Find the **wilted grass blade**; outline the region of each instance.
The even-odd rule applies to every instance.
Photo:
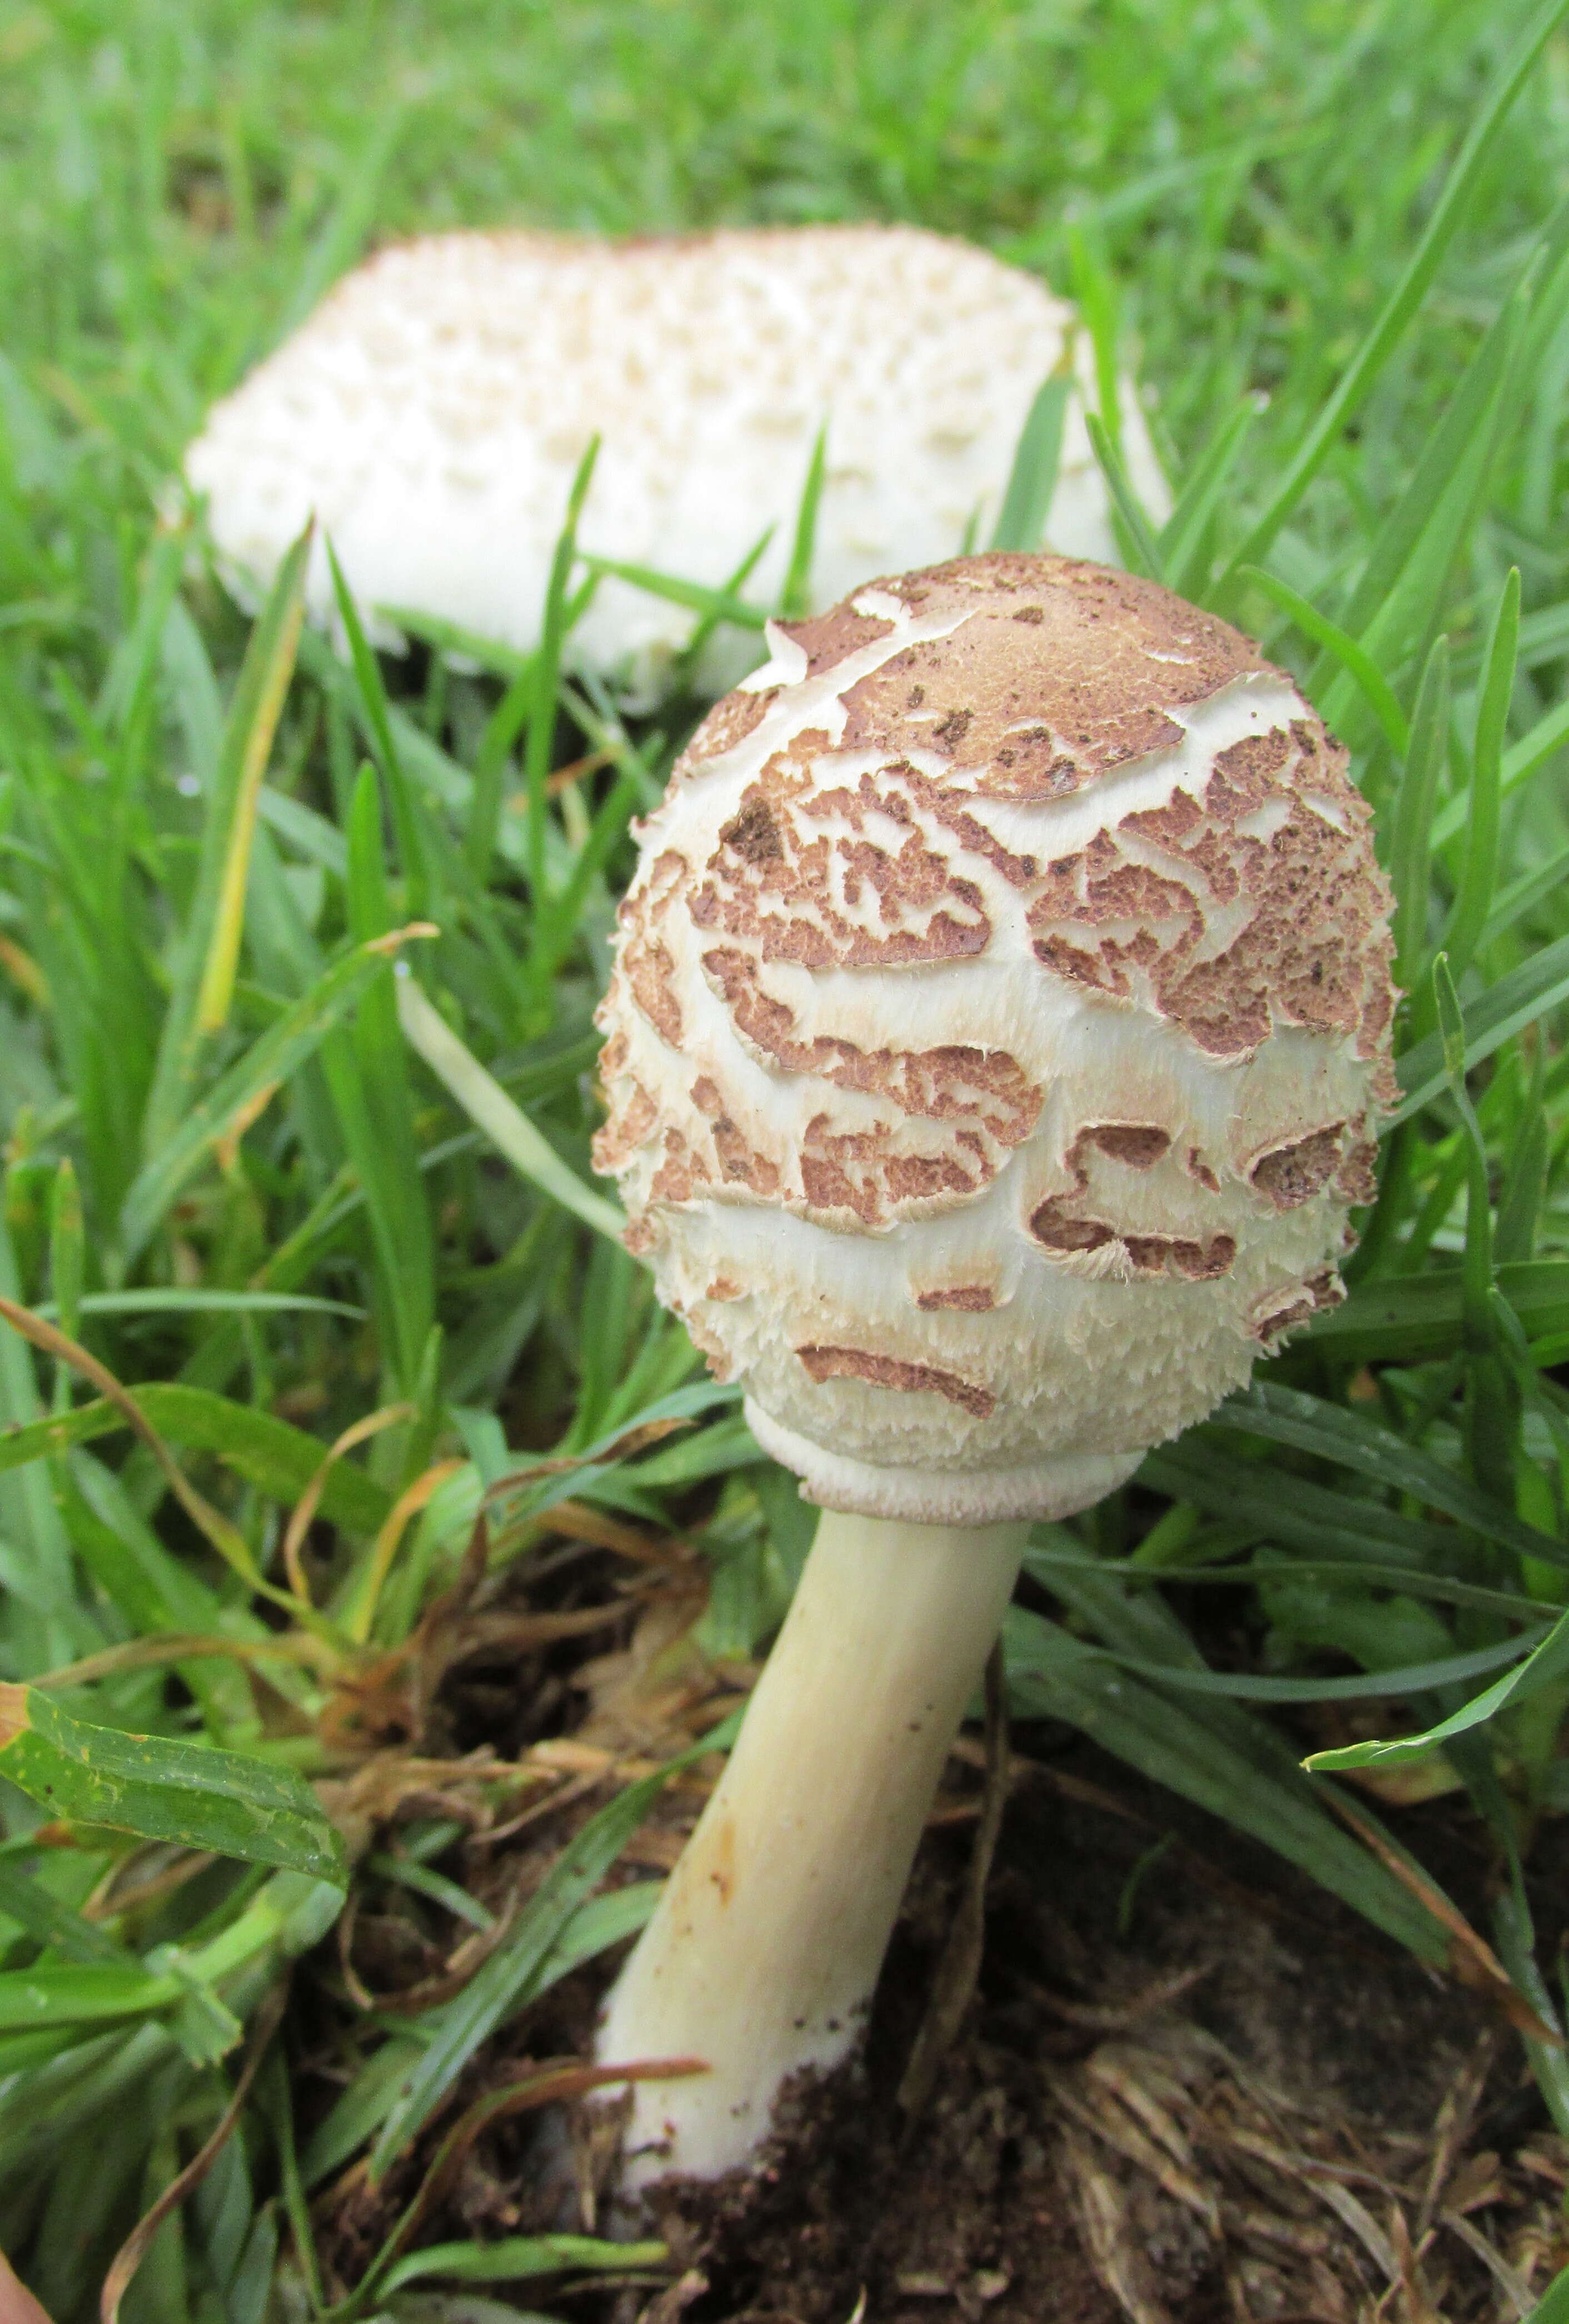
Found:
[[[311,1485],[328,1447],[274,1416],[179,1382],[152,1382],[125,1392],[160,1434],[191,1450],[212,1453],[276,1501],[293,1502]],[[106,1399],[76,1407],[70,1413],[0,1432],[0,1474],[131,1425],[122,1406]],[[374,1534],[384,1520],[389,1505],[385,1490],[353,1466],[338,1463],[330,1468],[321,1491],[322,1514],[335,1523],[358,1534]]]
[[[312,2136],[300,2163],[305,2185],[314,2186],[343,2164],[373,2134],[390,2109],[407,2068],[425,2043],[420,2038],[394,2037],[374,2052]],[[651,1916],[664,1884],[646,1879],[592,1898],[572,1915],[529,1986],[534,2000],[577,1966],[640,1932]]]
[[[293,669],[304,616],[305,576],[312,534],[309,527],[285,558],[267,619],[268,651],[254,713],[243,741],[220,865],[210,933],[197,999],[197,1032],[205,1035],[219,1030],[227,1019],[240,954],[246,892],[260,791]]]

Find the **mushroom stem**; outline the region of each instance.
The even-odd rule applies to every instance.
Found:
[[[926,1817],[951,1745],[1007,1609],[1029,1529],[1024,1522],[956,1528],[827,1512],[725,1770],[609,2001],[596,2046],[600,2061],[620,2064],[686,2055],[706,2060],[706,2075],[633,2084],[623,2182],[630,2190],[670,2174],[713,2177],[746,2162],[767,2135],[782,2083],[800,2069],[831,2070],[859,2039]]]

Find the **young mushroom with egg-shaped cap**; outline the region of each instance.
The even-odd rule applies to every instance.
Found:
[[[579,537],[584,550],[720,588],[771,522],[774,537],[747,586],[761,602],[777,601],[790,559],[792,526],[819,428],[827,425],[826,473],[815,530],[814,603],[827,605],[870,576],[953,553],[975,517],[989,530],[1000,508],[1020,430],[1041,383],[1065,366],[1075,377],[1046,535],[1054,549],[1114,558],[1108,500],[1083,416],[1094,393],[1093,352],[1068,307],[1033,277],[964,242],[905,226],[852,226],[739,231],[624,242],[536,233],[449,233],[385,249],[341,282],[304,326],[212,412],[185,461],[230,585],[254,603],[310,514],[318,521],[306,596],[313,618],[332,621],[328,539],[359,604],[436,617],[525,653],[537,643],[548,576],[575,468],[593,435],[604,440]],[[654,692],[698,619],[690,609],[605,576],[569,641],[578,666]],[[1136,398],[1124,395],[1123,451],[1146,504],[1162,513],[1168,499]],[[733,632],[718,634],[699,672],[716,692],[744,667]],[[397,645],[396,618],[374,623],[377,642]]]
[[[782,2081],[844,2057],[864,2016],[936,1780],[1008,1603],[1030,1519],[1084,1508],[1248,1377],[1254,1357],[1334,1297],[1349,1207],[1370,1198],[1374,1122],[1391,1098],[1389,899],[1343,752],[1291,684],[1245,637],[1152,583],[1083,562],[992,554],[875,583],[823,618],[777,628],[771,662],[709,714],[646,825],[602,1018],[608,1113],[596,1159],[620,1180],[634,1248],[720,1376],[742,1381],[752,1431],[826,1509],[799,1589],[718,1786],[609,2003],[598,2050],[607,2062],[699,2055],[709,2073],[635,2086],[625,2163],[632,2185],[671,2172],[712,2175],[745,2161],[766,2133]]]

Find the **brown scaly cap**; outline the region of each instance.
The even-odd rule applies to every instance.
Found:
[[[1058,798],[1113,766],[1181,742],[1182,730],[1170,714],[1201,702],[1240,677],[1272,672],[1257,646],[1229,625],[1141,577],[1081,560],[992,551],[867,586],[855,598],[817,618],[779,626],[807,655],[807,676],[820,677],[892,630],[869,605],[886,595],[924,616],[962,616],[958,632],[911,645],[848,690],[842,747],[904,751],[916,740],[944,753],[956,774],[974,774],[978,792],[1025,802]],[[730,746],[762,715],[767,697],[743,694],[728,696],[694,737],[687,757],[694,763]]]
[[[717,706],[678,764],[622,915],[618,970],[603,1016],[610,1118],[597,1156],[621,1179],[638,1248],[721,1376],[743,1379],[754,1431],[830,1505],[957,1522],[1079,1505],[1246,1377],[1255,1353],[1333,1300],[1348,1206],[1367,1200],[1371,1130],[1389,1089],[1388,895],[1343,749],[1252,641],[1153,583],[1076,560],[995,553],[870,584],[828,614],[780,627],[770,667]]]

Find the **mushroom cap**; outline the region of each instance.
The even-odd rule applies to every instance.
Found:
[[[635,1249],[720,1377],[742,1379],[754,1433],[829,1507],[962,1525],[1083,1507],[1248,1377],[1254,1356],[1335,1298],[1349,1206],[1371,1199],[1375,1117],[1392,1100],[1389,898],[1343,748],[1249,639],[1151,582],[1081,561],[992,553],[871,585],[828,614],[772,630],[773,659],[708,714],[645,825],[601,1018],[608,1114],[595,1161],[619,1179]]]
[[[578,539],[586,551],[712,586],[725,584],[769,523],[775,533],[749,588],[774,599],[788,570],[794,520],[819,426],[829,429],[813,570],[816,604],[829,605],[869,576],[954,553],[976,512],[990,529],[1033,395],[1066,360],[1076,370],[1047,532],[1056,549],[1114,558],[1106,493],[1084,425],[1084,391],[1094,394],[1094,355],[1071,309],[1033,277],[964,242],[907,227],[857,226],[728,232],[622,243],[525,232],[445,234],[387,248],[337,285],[305,325],[212,412],[185,461],[189,484],[208,496],[210,530],[226,577],[244,601],[255,602],[313,512],[362,606],[417,610],[526,652],[537,641],[549,571],[575,468],[595,432],[604,442]],[[649,693],[693,632],[694,613],[607,576],[568,645],[578,664]],[[1136,400],[1125,399],[1123,443],[1136,483],[1157,514],[1169,503]],[[725,632],[707,658],[712,692],[747,668],[746,641]],[[333,604],[324,543],[318,541],[307,584],[312,618],[329,621]],[[401,642],[384,617],[377,641]]]

